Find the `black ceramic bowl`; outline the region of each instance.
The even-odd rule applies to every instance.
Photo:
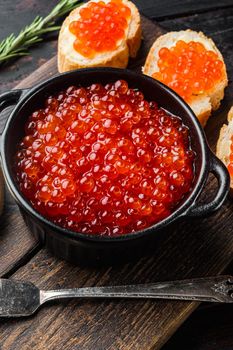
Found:
[[[158,237],[165,233],[180,219],[187,217],[209,215],[221,206],[227,194],[229,187],[229,176],[225,167],[210,150],[207,144],[203,130],[194,114],[185,102],[175,93],[167,87],[159,82],[146,76],[138,74],[128,70],[105,68],[86,69],[69,72],[52,78],[28,90],[15,90],[7,92],[0,96],[0,110],[11,104],[17,103],[7,122],[2,136],[1,147],[2,166],[5,179],[10,191],[18,204],[25,221],[33,233],[56,255],[73,263],[79,263],[123,261],[144,254],[149,246],[155,246],[158,242]],[[192,149],[198,154],[195,165],[195,176],[193,190],[178,208],[168,217],[162,221],[144,230],[119,237],[105,237],[76,233],[57,226],[36,212],[20,192],[13,173],[13,157],[16,152],[17,145],[24,133],[24,125],[29,115],[35,110],[42,107],[47,96],[60,91],[71,85],[86,86],[96,82],[104,84],[118,80],[123,79],[127,81],[130,87],[138,88],[144,93],[146,100],[154,100],[161,106],[173,114],[180,116],[185,124],[190,129]],[[210,171],[218,178],[218,188],[216,196],[210,203],[201,205],[197,204],[197,199],[202,191]]]

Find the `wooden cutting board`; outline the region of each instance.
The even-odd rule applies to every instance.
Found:
[[[214,215],[208,218],[191,220],[179,224],[172,234],[165,236],[151,258],[144,258],[136,263],[122,266],[97,269],[84,268],[72,266],[51,256],[30,234],[24,224],[17,207],[7,192],[5,208],[0,225],[0,275],[11,276],[16,279],[32,281],[41,288],[67,288],[87,286],[141,283],[215,275],[222,272],[225,267],[231,262],[233,249],[233,219],[232,202],[228,199],[222,208]],[[47,305],[43,308],[33,317],[27,319],[7,320],[0,320],[0,349],[5,350],[49,349],[60,350],[108,350],[135,350],[160,349],[162,346],[198,305],[199,303],[179,301],[145,301],[129,300],[83,301],[73,300],[73,301]],[[151,45],[155,38],[165,32],[161,27],[143,17],[143,31],[144,41],[137,59],[130,62],[129,68],[139,72]],[[231,101],[233,101],[232,88],[228,88],[225,99],[220,110],[212,117],[206,128],[208,140],[214,150],[219,129],[226,117]],[[53,58],[20,83],[17,88],[29,87],[57,73],[56,58]],[[216,182],[211,176],[202,199],[206,201],[214,195],[216,188]],[[0,124],[1,130],[9,113],[2,113],[0,117]]]

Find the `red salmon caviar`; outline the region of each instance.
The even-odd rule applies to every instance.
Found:
[[[158,65],[159,71],[154,73],[152,76],[167,85],[178,93],[183,98],[188,102],[191,102],[193,96],[198,95],[211,90],[216,82],[220,81],[223,75],[223,62],[219,60],[218,56],[214,51],[208,50],[199,42],[192,41],[187,43],[181,40],[179,40],[175,45],[169,49],[164,47],[159,50],[159,56]]]
[[[44,108],[34,112],[29,118],[25,126],[25,135],[20,144],[20,148],[15,157],[15,165],[16,175],[21,191],[37,211],[57,224],[74,231],[93,234],[116,235],[132,232],[148,227],[170,215],[192,188],[195,153],[190,149],[189,131],[180,118],[169,114],[154,102],[147,102],[142,93],[129,87],[126,81],[121,80],[107,85],[94,84],[86,88],[73,86],[47,99]]]
[[[96,53],[98,53],[115,50],[118,46],[120,41],[125,37],[129,19],[131,15],[131,11],[129,7],[123,4],[122,0],[112,0],[106,3],[102,1],[96,2],[90,2],[79,11],[80,17],[77,21],[72,21],[69,26],[70,32],[76,36],[73,46],[75,50],[84,56],[90,58],[94,57]]]

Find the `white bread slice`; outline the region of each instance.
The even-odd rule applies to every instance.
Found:
[[[76,38],[69,30],[69,25],[71,22],[80,18],[79,12],[81,8],[86,7],[88,3],[74,9],[65,20],[61,28],[58,40],[58,71],[63,72],[80,68],[99,67],[104,66],[108,67],[125,68],[128,63],[129,57],[134,57],[136,56],[141,43],[141,23],[139,11],[135,5],[130,1],[126,0],[122,0],[123,3],[131,9],[131,17],[129,20],[128,27],[126,30],[126,38],[118,42],[119,46],[115,51],[99,53],[93,58],[88,58],[81,55],[73,48],[73,44]],[[106,3],[111,0],[102,0]]]
[[[221,129],[220,132],[217,144],[216,150],[216,154],[219,159],[220,159],[227,167],[230,161],[229,159],[231,152],[230,147],[231,149],[231,138],[233,135],[233,108],[232,106],[228,114],[228,125],[224,124]],[[230,185],[231,189],[231,194],[233,194],[233,180],[231,177],[231,181]]]
[[[207,50],[211,50],[215,52],[224,65],[224,74],[222,80],[215,85],[212,90],[200,95],[196,95],[189,104],[203,126],[205,125],[210,115],[212,110],[215,110],[219,108],[220,102],[224,96],[224,90],[228,83],[226,68],[223,58],[220,52],[217,48],[212,39],[208,38],[201,32],[196,32],[189,29],[185,30],[176,32],[170,32],[166,34],[159,37],[153,44],[147,57],[146,62],[143,68],[143,73],[150,76],[159,70],[157,63],[158,59],[158,54],[159,50],[163,47],[169,48],[175,45],[177,41],[182,40],[186,42],[194,41],[199,42],[203,44]]]

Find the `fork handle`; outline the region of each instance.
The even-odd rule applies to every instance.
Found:
[[[196,301],[219,302],[233,302],[233,277],[229,276],[220,276],[215,277],[192,279],[168,282],[149,284],[144,284],[120,286],[92,287],[72,289],[67,289],[44,291],[40,291],[40,300],[41,304],[51,300],[63,298],[134,298],[157,299],[165,299],[188,300]]]

